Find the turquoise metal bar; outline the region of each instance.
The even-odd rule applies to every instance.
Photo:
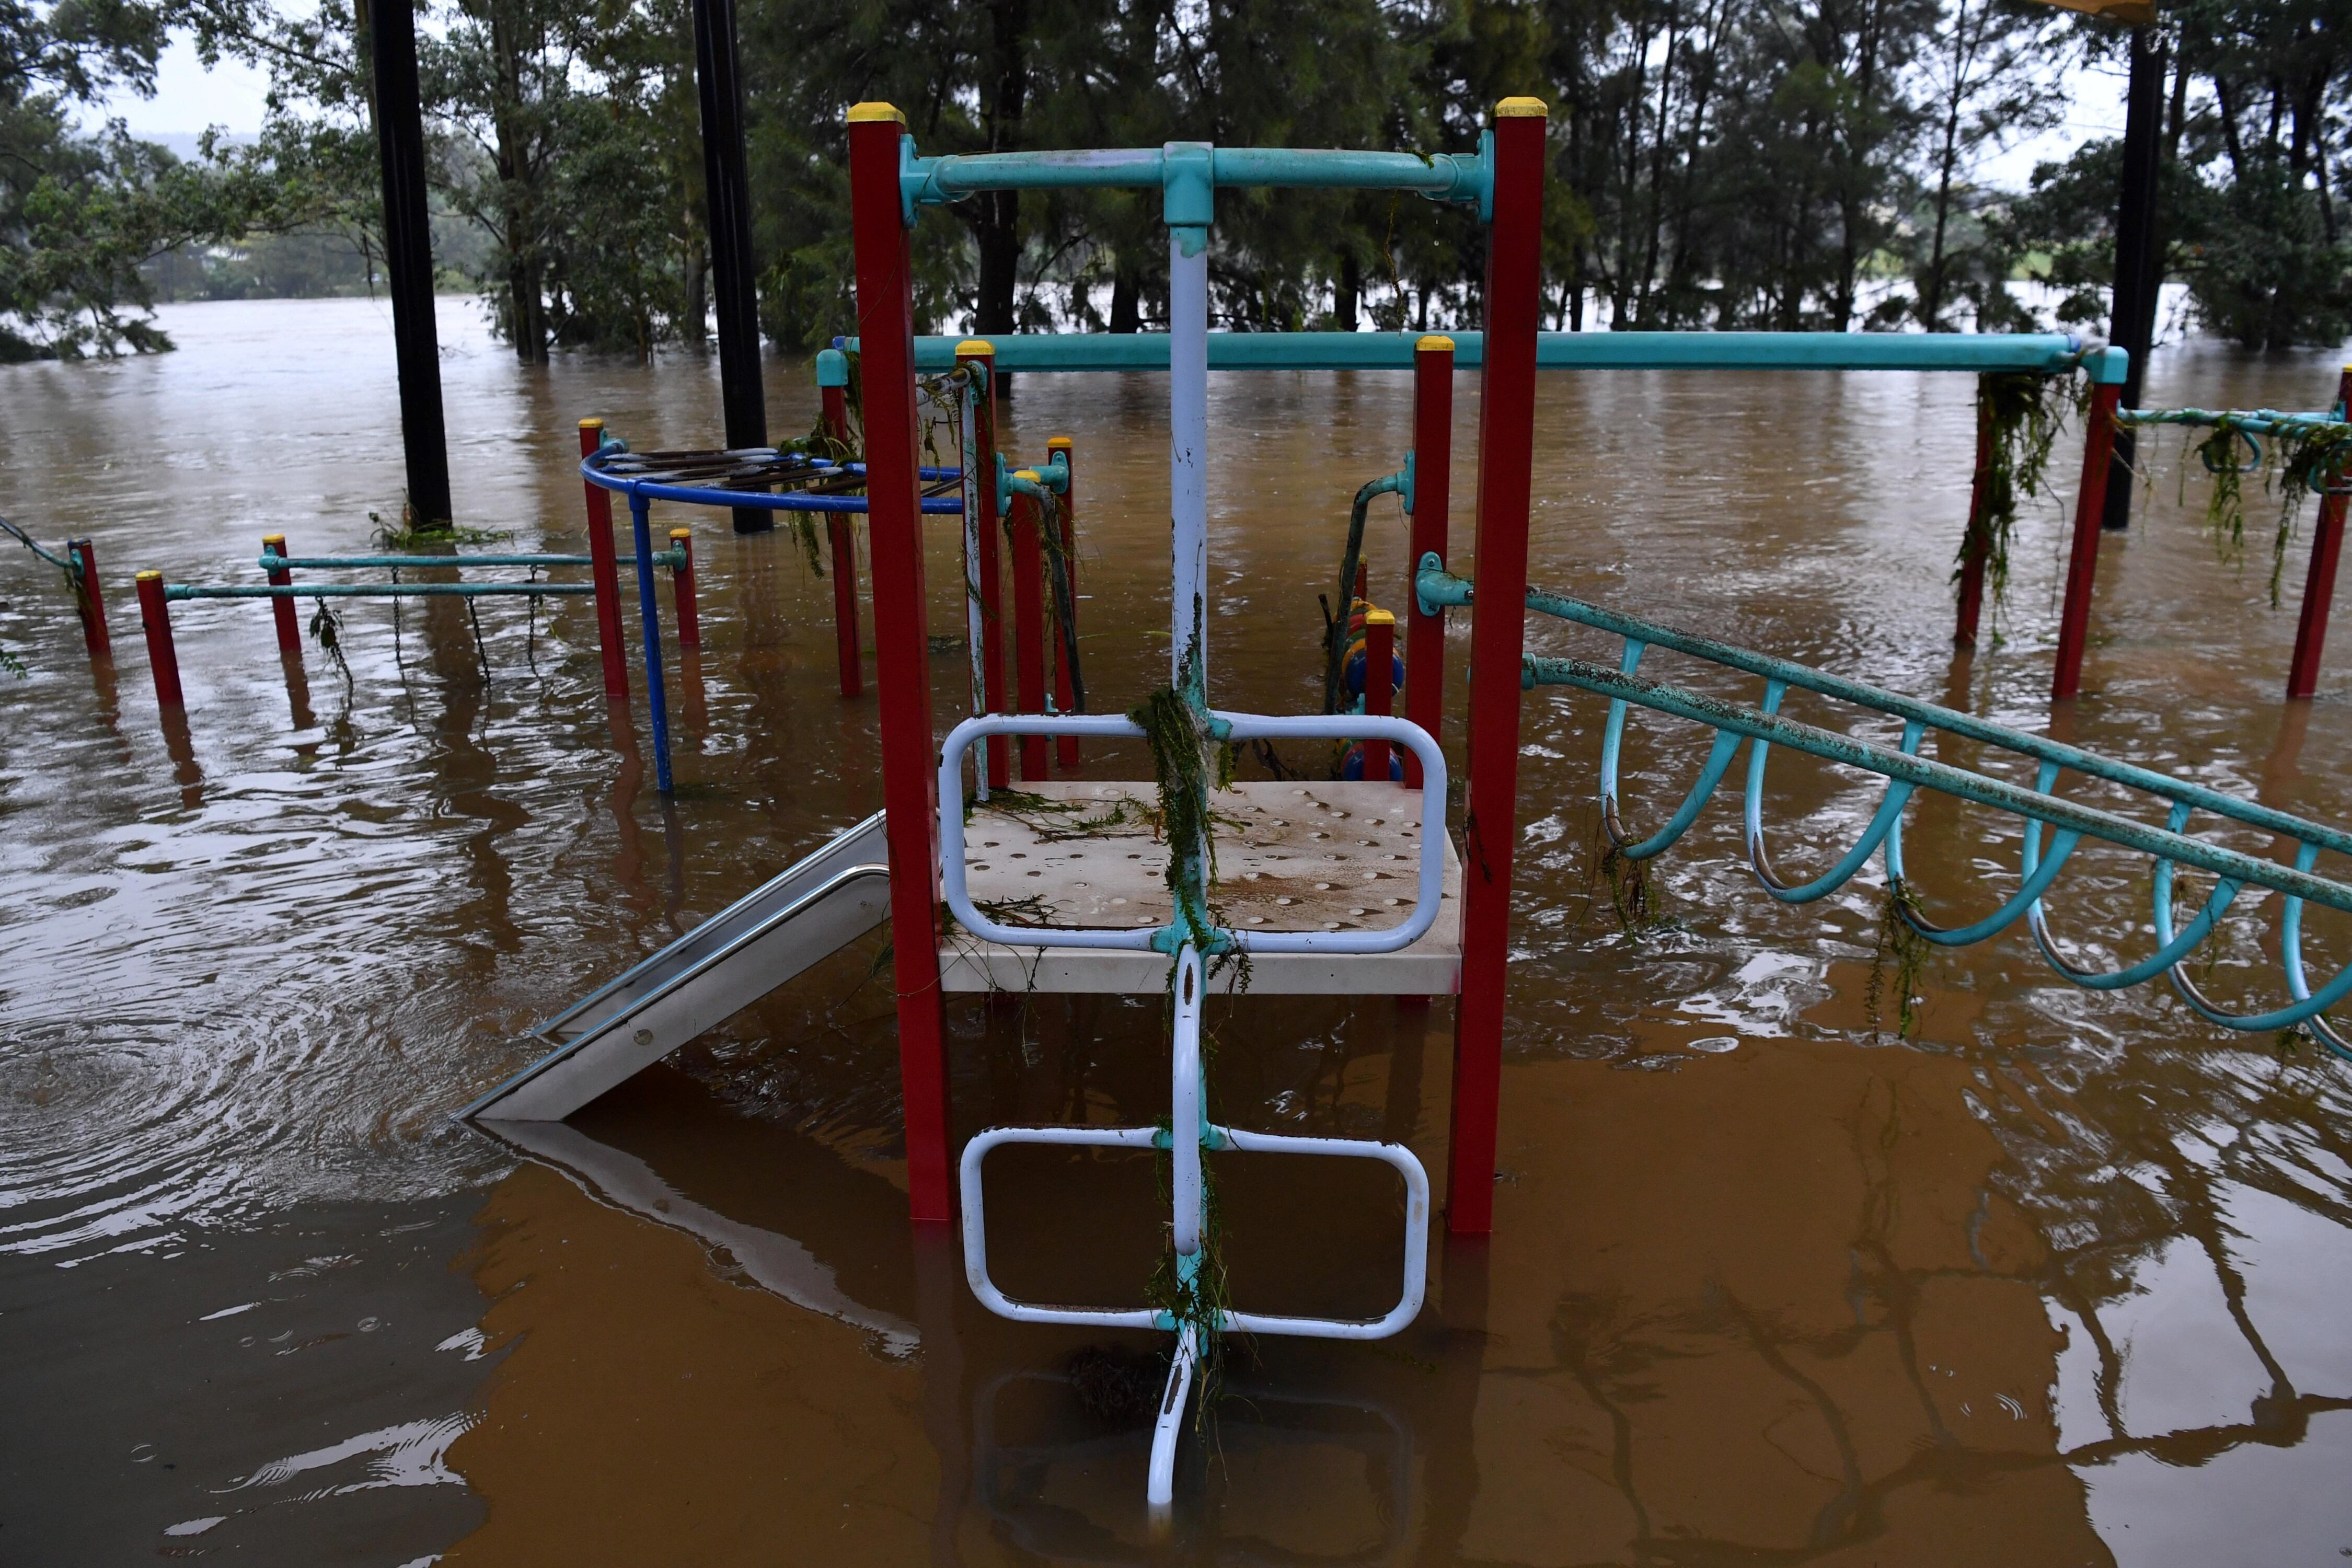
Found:
[[[1480,204],[1483,213],[1491,204],[1491,138],[1484,136],[1477,154],[1399,153],[1308,149],[1208,148],[1208,178],[1219,188],[1343,188],[1412,191],[1436,200]],[[908,207],[942,205],[990,190],[1106,188],[1159,189],[1171,184],[1171,160],[1164,148],[1026,152],[919,157],[912,137],[901,140],[901,201]]]
[[[167,584],[164,590],[166,600],[265,598],[483,596],[567,596],[593,595],[593,584],[518,583],[476,584],[424,583],[420,584],[361,584],[196,585]]]
[[[2195,427],[2213,427],[2226,423],[2234,429],[2254,434],[2271,434],[2311,430],[2346,424],[2343,412],[2301,413],[2265,409],[2244,411],[2219,411],[2193,408],[2138,410],[2118,409],[2116,414],[2118,423],[2132,426],[2158,426],[2173,425]]]
[[[589,555],[551,554],[420,556],[416,555],[285,558],[265,553],[255,563],[260,570],[404,569],[413,567],[585,567],[593,564]],[[686,552],[675,548],[653,553],[655,565],[677,570],[688,565]],[[635,566],[635,557],[620,557],[618,564],[625,567]]]
[[[2068,374],[2086,369],[2099,384],[2121,383],[2127,360],[2123,352],[2067,334],[1982,334],[1632,331],[1538,334],[1538,368],[1584,370],[1870,370],[1925,372]],[[1213,371],[1412,370],[1419,334],[1407,332],[1211,332],[1208,364]],[[1169,363],[1168,337],[1158,333],[1008,334],[990,338],[1000,372],[1166,372]],[[916,367],[929,374],[952,369],[957,337],[919,337]],[[1453,331],[1457,368],[1483,365],[1483,332]],[[840,346],[855,351],[857,340],[844,339]]]

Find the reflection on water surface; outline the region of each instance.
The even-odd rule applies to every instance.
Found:
[[[949,1237],[908,1235],[896,1140],[895,1037],[878,936],[841,954],[576,1120],[518,1147],[450,1126],[446,1114],[521,1060],[517,1034],[875,808],[873,707],[835,694],[829,593],[788,535],[744,538],[696,516],[707,646],[673,672],[679,796],[657,803],[631,724],[605,709],[584,606],[415,605],[347,609],[348,677],[315,647],[289,668],[256,605],[182,606],[186,725],[159,726],[125,594],[129,571],[247,581],[264,531],[304,552],[356,552],[398,500],[387,327],[372,303],[184,307],[173,357],[0,374],[0,510],[47,539],[88,532],[117,588],[118,668],[92,674],[65,603],[26,560],[0,576],[0,639],[35,668],[0,703],[0,1372],[20,1420],[0,1436],[0,1540],[10,1562],[238,1551],[268,1562],[841,1562],[2184,1563],[2333,1561],[2352,1541],[2334,1476],[2352,1455],[2352,1356],[2333,1319],[2352,1277],[2351,1079],[2266,1040],[2219,1041],[2159,991],[2093,998],[2056,984],[2021,939],[1935,960],[1921,979],[1917,1040],[1874,1030],[1874,890],[1791,912],[1744,884],[1733,814],[1719,804],[1658,870],[1659,922],[1622,931],[1592,865],[1593,703],[1532,700],[1497,1236],[1443,1250],[1423,1320],[1384,1346],[1240,1346],[1171,1543],[1153,1546],[1140,1511],[1144,1438],[1120,1392],[1151,1348],[996,1321],[972,1302]],[[1953,379],[1603,374],[1545,380],[1534,575],[1546,584],[2040,728],[2064,497],[2028,517],[1998,646],[1953,660],[1946,581],[1968,489],[1968,386]],[[2053,721],[2079,742],[2327,820],[2352,820],[2347,675],[2299,711],[2278,701],[2294,622],[2201,540],[2163,476],[2142,526],[2105,543],[2087,699]],[[1234,439],[1213,499],[1219,698],[1268,711],[1314,705],[1316,612],[1354,486],[1395,468],[1410,426],[1406,377],[1219,376],[1212,415]],[[454,467],[467,518],[526,548],[582,549],[572,422],[594,412],[637,443],[695,444],[718,426],[715,370],[699,361],[515,366],[456,300],[444,302]],[[1244,997],[1220,1023],[1219,1116],[1246,1127],[1397,1137],[1443,1157],[1449,1007]],[[1018,450],[1076,438],[1088,677],[1108,709],[1156,679],[1164,468],[1154,379],[1026,377],[1011,414]],[[1040,997],[950,1005],[959,1122],[1152,1120],[1166,1092],[1156,999]],[[1392,1289],[1394,1194],[1367,1176],[1230,1163],[1236,1300],[1333,1310]],[[1005,1156],[989,1215],[1008,1286],[1132,1300],[1159,1243],[1148,1163]],[[1935,913],[1986,909],[2013,885],[2016,836],[1979,814],[1924,804],[1909,841]],[[2152,399],[2298,406],[2334,383],[2326,356],[2252,361],[2197,345],[2158,360]],[[2140,951],[2144,868],[2084,850],[2053,912],[2084,962]],[[1875,790],[1785,761],[1770,792],[1774,852],[1795,875],[1867,817]],[[1662,813],[1705,754],[1695,735],[1642,718],[1627,748],[1629,810]],[[2263,900],[2216,946],[2212,988],[2261,995],[2272,942]],[[1374,514],[1374,596],[1402,599],[1402,527]],[[814,420],[805,366],[771,366],[778,430]],[[957,626],[950,529],[929,563],[938,626]],[[2352,958],[2352,932],[2316,920],[2322,968]],[[1139,776],[1140,758],[1101,749],[1089,776]],[[1545,626],[1542,650],[1598,647]]]

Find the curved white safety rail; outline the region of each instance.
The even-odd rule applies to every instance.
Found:
[[[1408,748],[1421,761],[1423,776],[1416,902],[1398,926],[1370,931],[1294,931],[1216,928],[1235,951],[1267,953],[1380,954],[1406,949],[1432,929],[1441,907],[1448,778],[1443,751],[1424,730],[1406,720],[1366,715],[1276,717],[1212,711],[1230,739],[1381,739]],[[992,735],[1066,735],[1142,739],[1144,731],[1122,716],[1047,715],[992,715],[965,720],[942,742],[939,794],[941,832],[942,896],[958,922],[982,941],[1012,946],[1157,952],[1165,929],[1066,928],[1004,925],[978,910],[969,897],[965,859],[963,760],[974,742]]]

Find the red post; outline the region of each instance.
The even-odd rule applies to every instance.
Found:
[[[629,696],[610,491],[583,480],[592,570],[604,689],[608,699],[625,702]],[[600,447],[605,424],[600,417],[579,421],[579,445],[583,458],[593,455]]]
[[[1990,552],[1990,521],[1986,511],[1992,456],[1991,408],[1984,395],[1980,378],[1977,401],[1978,440],[1969,510],[1964,537],[1954,646],[1971,648],[1976,645],[1983,595],[1985,574]]]
[[[1365,713],[1369,716],[1389,717],[1392,712],[1395,617],[1389,610],[1371,609],[1366,618]],[[1391,743],[1383,739],[1367,738],[1362,743],[1362,778],[1369,783],[1389,781]]]
[[[681,647],[699,648],[698,608],[690,531],[686,528],[673,528],[668,535],[671,546],[683,559],[671,568],[677,625],[677,639]]]
[[[1070,631],[1075,632],[1076,619],[1077,583],[1074,521],[1076,495],[1073,440],[1066,436],[1048,438],[1047,452],[1061,455],[1068,478],[1057,507],[1063,569],[1071,600]],[[1057,612],[1053,618],[1053,642],[1055,653],[1055,701],[1058,712],[1074,712],[1075,693],[1070,676],[1070,655],[1064,624]],[[1079,740],[1073,734],[1055,737],[1055,764],[1064,769],[1076,768],[1080,763]]]
[[[987,380],[987,392],[975,411],[974,449],[965,457],[976,471],[979,517],[976,525],[982,616],[982,658],[988,710],[995,712],[1011,712],[1005,673],[999,536],[1000,521],[996,487],[996,382],[993,371],[993,347],[988,341],[974,339],[959,342],[956,353],[959,365],[977,365]],[[1011,776],[1009,739],[993,735],[985,742],[990,788],[1008,787]]]
[[[1444,565],[1447,551],[1454,344],[1450,337],[1433,334],[1421,337],[1415,344],[1414,436],[1406,638],[1405,716],[1434,739],[1441,739],[1444,703],[1444,614],[1423,615],[1410,586],[1424,554],[1435,554]],[[1423,784],[1420,759],[1409,752],[1404,758],[1405,785],[1418,789]]]
[[[2315,696],[2345,529],[2347,508],[2346,486],[2352,483],[2352,475],[2338,472],[2325,475],[2288,683],[2287,695],[2290,700],[2308,699]],[[2346,366],[2339,377],[2338,405],[2352,406],[2352,366]]]
[[[1014,493],[1010,514],[1013,548],[1017,711],[1042,714],[1045,706],[1044,570],[1039,503],[1034,497]],[[1046,777],[1048,747],[1045,736],[1021,736],[1019,747],[1021,774],[1025,782]],[[1023,469],[1019,476],[1035,481],[1035,470]]]
[[[862,696],[863,685],[858,640],[856,546],[852,518],[844,512],[828,515],[828,531],[833,574],[839,690],[845,699]],[[845,386],[827,385],[821,388],[823,429],[828,437],[846,447],[848,436]]]
[[[916,1222],[950,1222],[953,1215],[945,1032],[935,921],[940,894],[937,789],[919,491],[910,246],[901,205],[899,160],[905,117],[887,103],[853,105],[847,113],[858,332],[861,337],[880,742],[890,869],[891,921],[910,1213]]]
[[[1507,936],[1513,859],[1528,544],[1547,109],[1540,99],[1507,98],[1496,108],[1494,196],[1484,292],[1486,344],[1482,380],[1468,740],[1468,797],[1464,829],[1463,961],[1457,1005],[1448,1186],[1448,1227],[1458,1234],[1491,1232],[1502,1039],[1507,982]]]
[[[142,626],[159,705],[166,709],[181,709],[184,703],[162,573],[143,570],[134,574]]]
[[[2053,700],[2073,699],[2079,691],[2111,456],[2120,384],[2107,384],[2095,387],[2085,435],[2083,465],[2052,693]]]
[[[296,608],[291,597],[278,596],[271,600],[278,649],[282,655],[300,656],[302,647]],[[264,554],[285,559],[289,555],[284,534],[265,535],[262,542]],[[274,569],[267,572],[267,581],[273,585],[291,585],[290,570]]]
[[[68,558],[77,563],[76,595],[77,608],[84,631],[87,649],[93,661],[111,659],[110,638],[92,542],[86,538],[68,541]]]

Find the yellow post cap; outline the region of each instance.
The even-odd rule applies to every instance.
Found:
[[[890,103],[877,101],[865,101],[852,105],[847,111],[846,120],[849,124],[882,121],[895,121],[902,126],[907,122],[903,112]]]
[[[684,527],[677,527],[669,531],[668,537],[675,541],[690,541],[691,535],[691,531]]]
[[[1366,616],[1366,626],[1381,626],[1393,627],[1396,623],[1392,613],[1384,609],[1373,608],[1368,610]]]
[[[600,430],[604,427],[605,422],[602,417],[588,417],[578,420],[578,427],[582,429],[595,429]]]
[[[277,545],[280,546],[284,544],[286,536],[281,533],[264,534],[262,542],[265,545]],[[283,553],[282,549],[279,553]]]
[[[1497,104],[1495,112],[1496,118],[1547,118],[1549,107],[1543,100],[1532,97],[1517,96],[1502,99]]]
[[[958,342],[954,351],[956,357],[993,357],[993,344],[985,339],[964,339]]]
[[[1049,450],[1068,450],[1073,448],[1074,445],[1072,437],[1066,436],[1056,436],[1048,438],[1046,445]]]
[[[1416,353],[1453,352],[1457,348],[1454,339],[1444,334],[1425,334],[1417,339],[1415,346]]]
[[[163,574],[160,571],[152,570],[142,570],[134,574],[134,581],[138,582],[155,581],[161,580]]]

